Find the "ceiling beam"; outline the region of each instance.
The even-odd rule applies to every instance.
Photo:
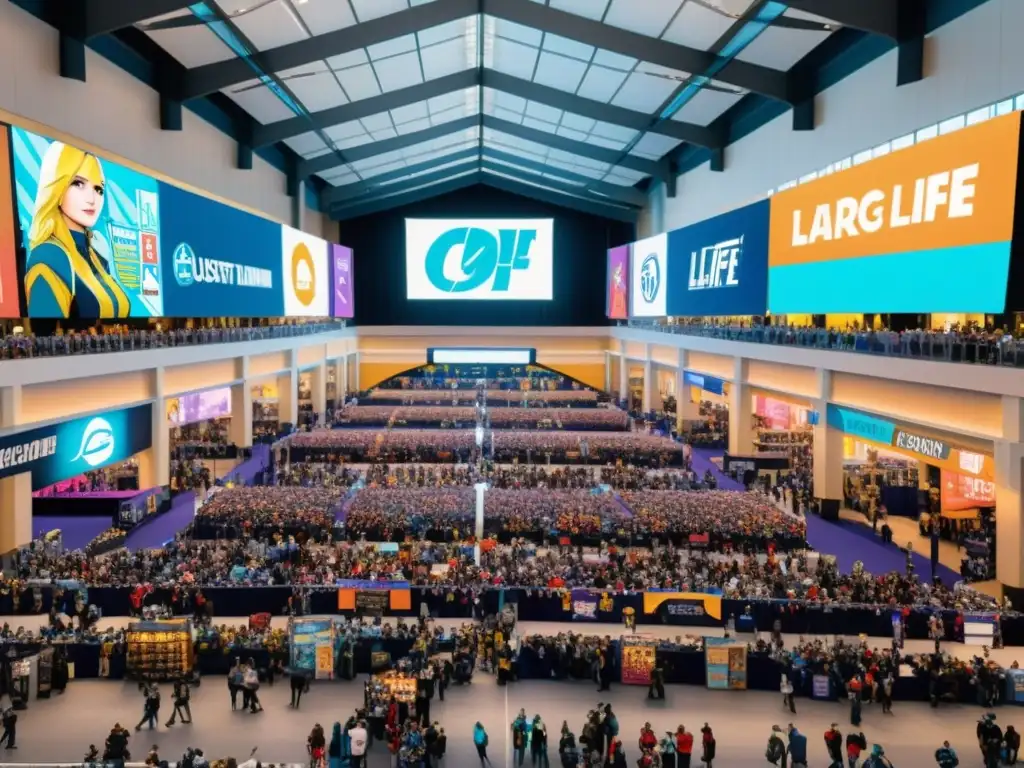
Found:
[[[825,18],[844,26],[896,40],[900,38],[899,21],[899,2],[892,0],[785,0],[785,4],[791,8]]]
[[[321,209],[326,210],[333,206],[351,204],[382,188],[386,183],[404,178],[410,175],[432,170],[441,165],[458,162],[469,159],[479,159],[479,149],[475,146],[439,157],[405,166],[394,170],[366,177],[361,181],[343,185],[326,187],[321,193]]]
[[[585,142],[567,138],[551,133],[490,116],[483,116],[483,127],[552,148],[614,166],[619,165],[662,180],[666,171],[658,162],[631,155],[623,155],[621,151],[592,145]]]
[[[636,224],[639,212],[637,209],[620,208],[539,187],[517,180],[497,175],[496,173],[486,171],[481,174],[480,184],[550,204],[583,212],[593,216]]]
[[[279,72],[384,42],[435,26],[471,16],[478,12],[478,0],[436,0],[375,19],[255,54],[250,62],[236,57],[225,61],[210,64],[188,70],[178,85],[177,98],[183,101],[207,95],[253,79],[256,73],[254,66],[267,74]]]
[[[67,6],[73,6],[76,1],[85,7],[82,12],[71,12],[70,16],[76,20],[73,24],[76,28],[63,30],[78,38],[85,40],[132,26],[145,20],[188,8],[196,0],[63,0]]]
[[[529,0],[482,0],[485,14],[626,56],[694,75],[704,75],[718,62],[718,57],[710,52],[684,46],[622,29]],[[714,75],[714,79],[779,101],[791,103],[787,73],[734,59]]]
[[[411,176],[413,172],[408,168],[404,169],[405,176],[386,184],[381,184],[368,193],[351,200],[346,201],[342,204],[333,204],[329,210],[342,210],[353,205],[357,205],[427,185],[443,182],[454,177],[460,177],[466,173],[479,171],[480,163],[478,158],[474,157],[457,165]],[[434,165],[435,169],[439,163],[435,161]]]
[[[463,189],[481,183],[480,173],[476,172],[465,176],[379,198],[375,198],[364,203],[331,210],[331,217],[337,221],[341,221],[353,219],[408,205]]]
[[[538,174],[549,174],[565,181],[582,184],[614,202],[626,205],[642,207],[647,203],[647,196],[638,189],[608,182],[599,181],[591,177],[565,170],[556,166],[552,166],[515,154],[494,149],[485,144],[483,157],[484,162],[495,161],[500,168],[504,164],[511,164],[516,168],[507,168],[506,173],[519,169],[527,172],[526,179]],[[547,184],[547,179],[539,182]]]
[[[672,120],[656,122],[648,114],[600,102],[489,69],[468,69],[461,72],[428,81],[423,83],[314,113],[307,117],[294,117],[255,128],[253,147],[265,146],[318,129],[327,128],[479,85],[595,120],[641,131],[648,131],[710,149],[724,147],[725,137],[711,128]]]
[[[403,149],[477,127],[479,123],[479,116],[472,115],[415,132],[380,141],[372,141],[352,147],[345,148],[343,151],[347,162],[355,162]],[[302,178],[318,174],[341,165],[336,155],[328,154],[303,161],[298,174]]]

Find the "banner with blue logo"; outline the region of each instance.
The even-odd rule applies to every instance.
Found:
[[[10,128],[17,215],[25,257],[23,280],[28,317],[53,318],[114,319],[132,317],[157,317],[163,314],[161,272],[159,183],[151,177],[105,159],[73,145],[51,139],[17,127]]]
[[[667,314],[674,316],[709,316],[764,315],[767,309],[770,202],[765,200],[669,233],[669,270],[667,296]]]
[[[688,371],[684,371],[684,385],[689,386],[696,387],[704,391],[719,395],[725,394],[725,383],[722,379]]]
[[[829,404],[826,415],[827,425],[846,434],[886,445],[892,445],[894,433],[896,429],[895,425],[890,421],[852,409]]]
[[[148,404],[75,419],[54,425],[29,430],[0,438],[0,478],[31,471],[34,491],[129,458],[135,454],[150,447],[152,443],[152,430],[151,405]]]
[[[164,257],[164,315],[170,317],[218,316],[235,317],[277,317],[285,314],[281,225],[167,184],[160,183],[161,240]]]
[[[669,251],[669,234],[663,233],[639,241],[633,244],[631,254],[629,299],[630,303],[630,317],[666,317],[667,301],[666,303]]]
[[[551,300],[553,296],[553,219],[470,219],[466,220],[424,219],[406,219],[406,293],[409,300]]]
[[[598,611],[600,599],[599,594],[585,589],[571,589],[572,620],[583,620],[596,621],[598,618]]]

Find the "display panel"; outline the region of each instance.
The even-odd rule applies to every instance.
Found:
[[[661,317],[667,314],[666,292],[668,261],[669,233],[662,233],[634,243],[632,249],[630,271],[630,285],[629,296],[631,304],[630,316],[635,317]]]
[[[405,219],[407,299],[444,300],[551,300],[553,296],[553,219]]]
[[[850,313],[1003,312],[1006,302],[1014,219],[1020,136],[1020,113],[1014,113],[944,135],[774,195],[771,200],[769,271],[769,308],[772,313]]]
[[[770,203],[763,201],[669,233],[669,275],[667,291],[667,314],[674,316],[713,316],[764,315],[767,304],[769,217]]]
[[[333,287],[331,299],[331,317],[351,319],[354,315],[353,279],[354,277],[353,250],[345,246],[332,243],[331,274],[331,283]]]
[[[281,242],[282,270],[284,289],[284,314],[289,317],[330,317],[331,288],[328,252],[328,243],[324,240],[287,226],[281,226]]]
[[[474,365],[528,365],[534,363],[535,353],[534,349],[507,349],[495,348],[491,349],[477,348],[433,348],[428,351],[428,363],[434,365],[442,365],[446,364],[459,365],[467,364]]]
[[[281,225],[161,182],[161,239],[164,255],[164,315],[171,317],[217,316],[236,317],[278,317],[284,314],[283,266]]]
[[[57,424],[25,431],[0,438],[0,478],[31,471],[33,490],[39,490],[59,482],[128,458],[152,445],[151,405],[147,405],[107,412],[97,416],[86,416]]]
[[[23,280],[28,318],[116,318],[161,316],[164,312],[162,280],[160,185],[155,179],[81,149],[16,127],[10,128],[17,210],[24,258]]]
[[[225,387],[197,393],[188,394],[177,398],[170,398],[167,402],[167,416],[170,426],[182,426],[192,423],[230,416],[231,412],[231,387]]]
[[[995,483],[979,477],[975,477],[946,470],[941,470],[941,505],[943,511],[953,511],[984,507],[992,507],[996,505],[996,492]]]
[[[10,154],[5,150],[8,145],[9,135],[7,126],[0,125],[0,318],[21,318],[16,247],[16,241],[10,160]]]
[[[625,245],[608,250],[608,279],[606,313],[609,318],[620,320],[628,319],[629,313],[628,297],[629,293],[629,265],[631,245]]]

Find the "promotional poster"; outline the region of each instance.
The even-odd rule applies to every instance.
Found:
[[[16,252],[15,245],[16,241],[12,192],[10,158],[9,153],[0,151],[0,319],[21,317]],[[9,130],[6,126],[0,125],[0,148],[8,145]]]
[[[1013,233],[1020,136],[1020,112],[1015,112],[949,133],[771,196],[769,267],[769,309],[773,313],[922,313],[943,312],[1000,313],[1005,309]]]
[[[631,307],[630,316],[643,318],[667,316],[666,290],[668,262],[669,233],[662,233],[637,242],[632,245],[629,298]]]
[[[996,503],[996,490],[994,482],[978,477],[954,472],[947,470],[941,470],[941,506],[943,511],[956,511],[986,507],[994,507]]]
[[[161,238],[164,267],[164,314],[169,317],[189,317],[211,314],[230,317],[278,317],[284,315],[284,293],[282,277],[282,225],[161,182]]]
[[[38,490],[94,469],[98,469],[126,459],[151,446],[152,440],[151,404],[107,412],[97,416],[87,416],[48,426],[29,430],[0,438],[0,478],[31,471],[33,490]]]
[[[231,412],[231,387],[224,387],[202,392],[188,394],[175,398],[169,398],[167,402],[167,415],[169,424],[173,427],[230,416]]]
[[[672,258],[670,262],[667,295],[667,314],[674,316],[759,316],[765,314],[767,304],[768,278],[769,201],[762,201],[672,232],[671,241]]]
[[[284,292],[284,314],[289,317],[330,317],[331,289],[328,254],[328,242],[288,226],[281,226],[281,249]]]
[[[608,250],[608,279],[606,309],[606,314],[609,319],[624,320],[629,318],[628,292],[629,276],[630,244]]]
[[[152,178],[74,146],[59,142],[14,126],[10,130],[20,241],[25,254],[23,281],[28,318],[103,318],[152,317],[164,314],[162,272],[159,183]],[[5,287],[2,303],[7,304],[8,291]],[[0,267],[0,280],[7,281]]]
[[[333,287],[331,298],[331,316],[335,318],[350,319],[354,317],[354,274],[353,253],[352,249],[342,245],[331,244],[331,283]]]

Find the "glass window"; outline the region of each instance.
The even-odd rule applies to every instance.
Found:
[[[873,158],[881,157],[890,153],[891,147],[890,143],[887,142],[881,145],[880,145],[873,150],[872,153]]]
[[[1016,98],[1015,102],[1015,106],[1016,110],[1024,110],[1024,93]]]
[[[997,103],[994,107],[993,111],[995,116],[1001,116],[1013,112],[1015,108],[1013,99],[1007,99]]]
[[[919,142],[934,138],[938,136],[938,125],[932,125],[917,131],[916,136],[916,141]]]
[[[909,147],[915,143],[915,137],[913,133],[891,140],[892,150],[895,151]]]
[[[853,164],[858,165],[871,160],[872,158],[872,150],[867,150],[862,152],[858,153],[853,156]]]
[[[939,125],[939,133],[945,135],[964,128],[966,124],[966,116],[962,114],[943,121]]]
[[[966,125],[974,125],[986,121],[995,115],[995,107],[992,105],[969,112],[966,117]]]
[[[804,176],[799,179],[799,183],[803,184],[813,180],[817,179],[818,175],[815,171],[811,173]]]
[[[839,165],[841,170],[845,170],[851,168],[853,164],[853,159],[850,157],[848,157],[840,161]]]

